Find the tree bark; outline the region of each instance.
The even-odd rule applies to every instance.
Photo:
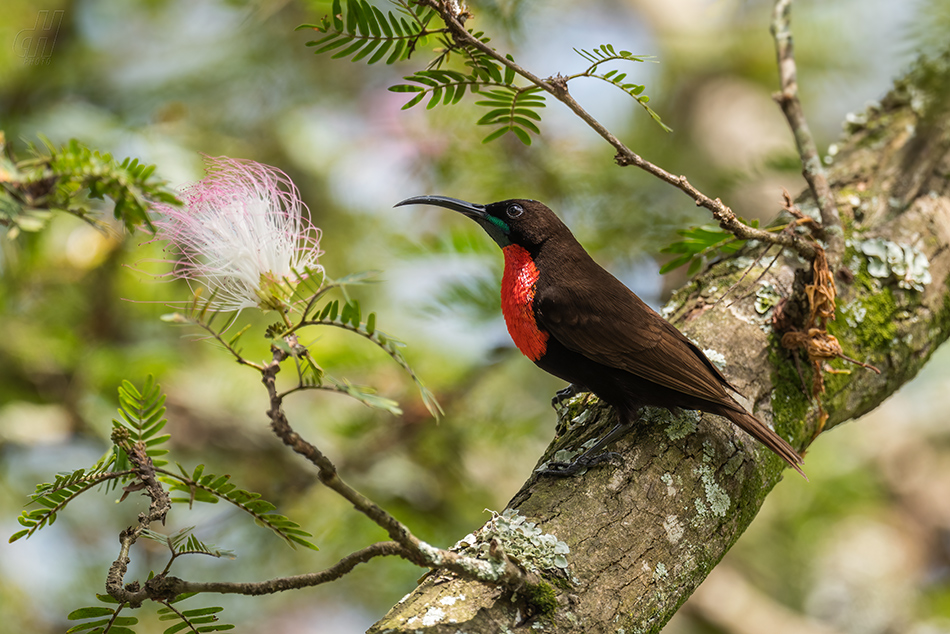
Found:
[[[531,477],[507,506],[570,546],[567,575],[549,571],[546,576],[557,602],[543,602],[530,592],[515,592],[446,574],[431,574],[369,632],[465,632],[469,634],[537,629],[547,632],[658,632],[751,523],[767,494],[783,476],[784,462],[725,420],[705,413],[645,411],[640,427],[614,446],[621,458],[571,478]],[[828,325],[848,356],[878,367],[880,375],[837,359],[829,364],[850,374],[824,374],[826,390],[820,400],[829,417],[825,429],[870,411],[916,374],[940,343],[950,335],[950,116],[945,91],[948,74],[945,63],[921,63],[876,106],[868,110],[866,122],[851,125],[828,173],[843,218],[847,250],[835,277],[838,290],[837,319]],[[669,319],[716,359],[725,358],[724,373],[746,398],[744,404],[799,449],[807,447],[818,429],[819,405],[811,396],[811,367],[805,359],[798,365],[773,331],[771,305],[781,298],[791,298],[785,307],[794,309],[812,269],[795,255],[784,255],[756,282],[772,255],[762,258],[727,300],[716,302],[748,269],[759,247],[749,245],[735,257],[719,262],[675,293],[666,311]],[[616,419],[611,409],[587,394],[573,398],[559,417],[559,433],[540,461],[606,432]],[[816,213],[813,200],[806,194],[798,201],[804,213]]]

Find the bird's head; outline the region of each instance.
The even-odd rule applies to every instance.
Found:
[[[401,201],[394,206],[426,204],[454,210],[472,219],[479,224],[500,247],[517,244],[526,248],[537,247],[550,238],[570,232],[557,216],[546,206],[538,201],[522,199],[513,199],[482,205],[442,196],[418,196]]]

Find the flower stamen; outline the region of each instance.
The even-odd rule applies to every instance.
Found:
[[[297,188],[286,174],[275,168],[249,160],[205,157],[207,177],[183,190],[184,208],[156,204],[155,211],[161,216],[155,223],[158,239],[165,241],[178,252],[170,275],[187,280],[189,285],[202,284],[208,287],[213,298],[212,309],[227,312],[253,307],[280,312],[285,316],[294,303],[294,291],[303,276],[323,270],[318,263],[320,230],[311,223]]]

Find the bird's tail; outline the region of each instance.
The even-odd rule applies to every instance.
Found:
[[[735,424],[761,442],[784,460],[807,480],[809,480],[801,467],[803,460],[793,447],[765,424],[757,418],[737,405],[737,409],[723,407],[719,413],[728,418]]]

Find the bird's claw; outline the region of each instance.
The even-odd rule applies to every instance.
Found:
[[[552,406],[556,409],[563,403],[579,393],[583,391],[583,389],[574,384],[571,384],[566,387],[557,391],[551,401]]]
[[[539,475],[545,476],[564,477],[569,477],[584,469],[590,468],[617,459],[621,458],[621,454],[617,452],[608,451],[589,457],[582,456],[570,463],[564,462],[550,462],[545,469],[538,471]]]

